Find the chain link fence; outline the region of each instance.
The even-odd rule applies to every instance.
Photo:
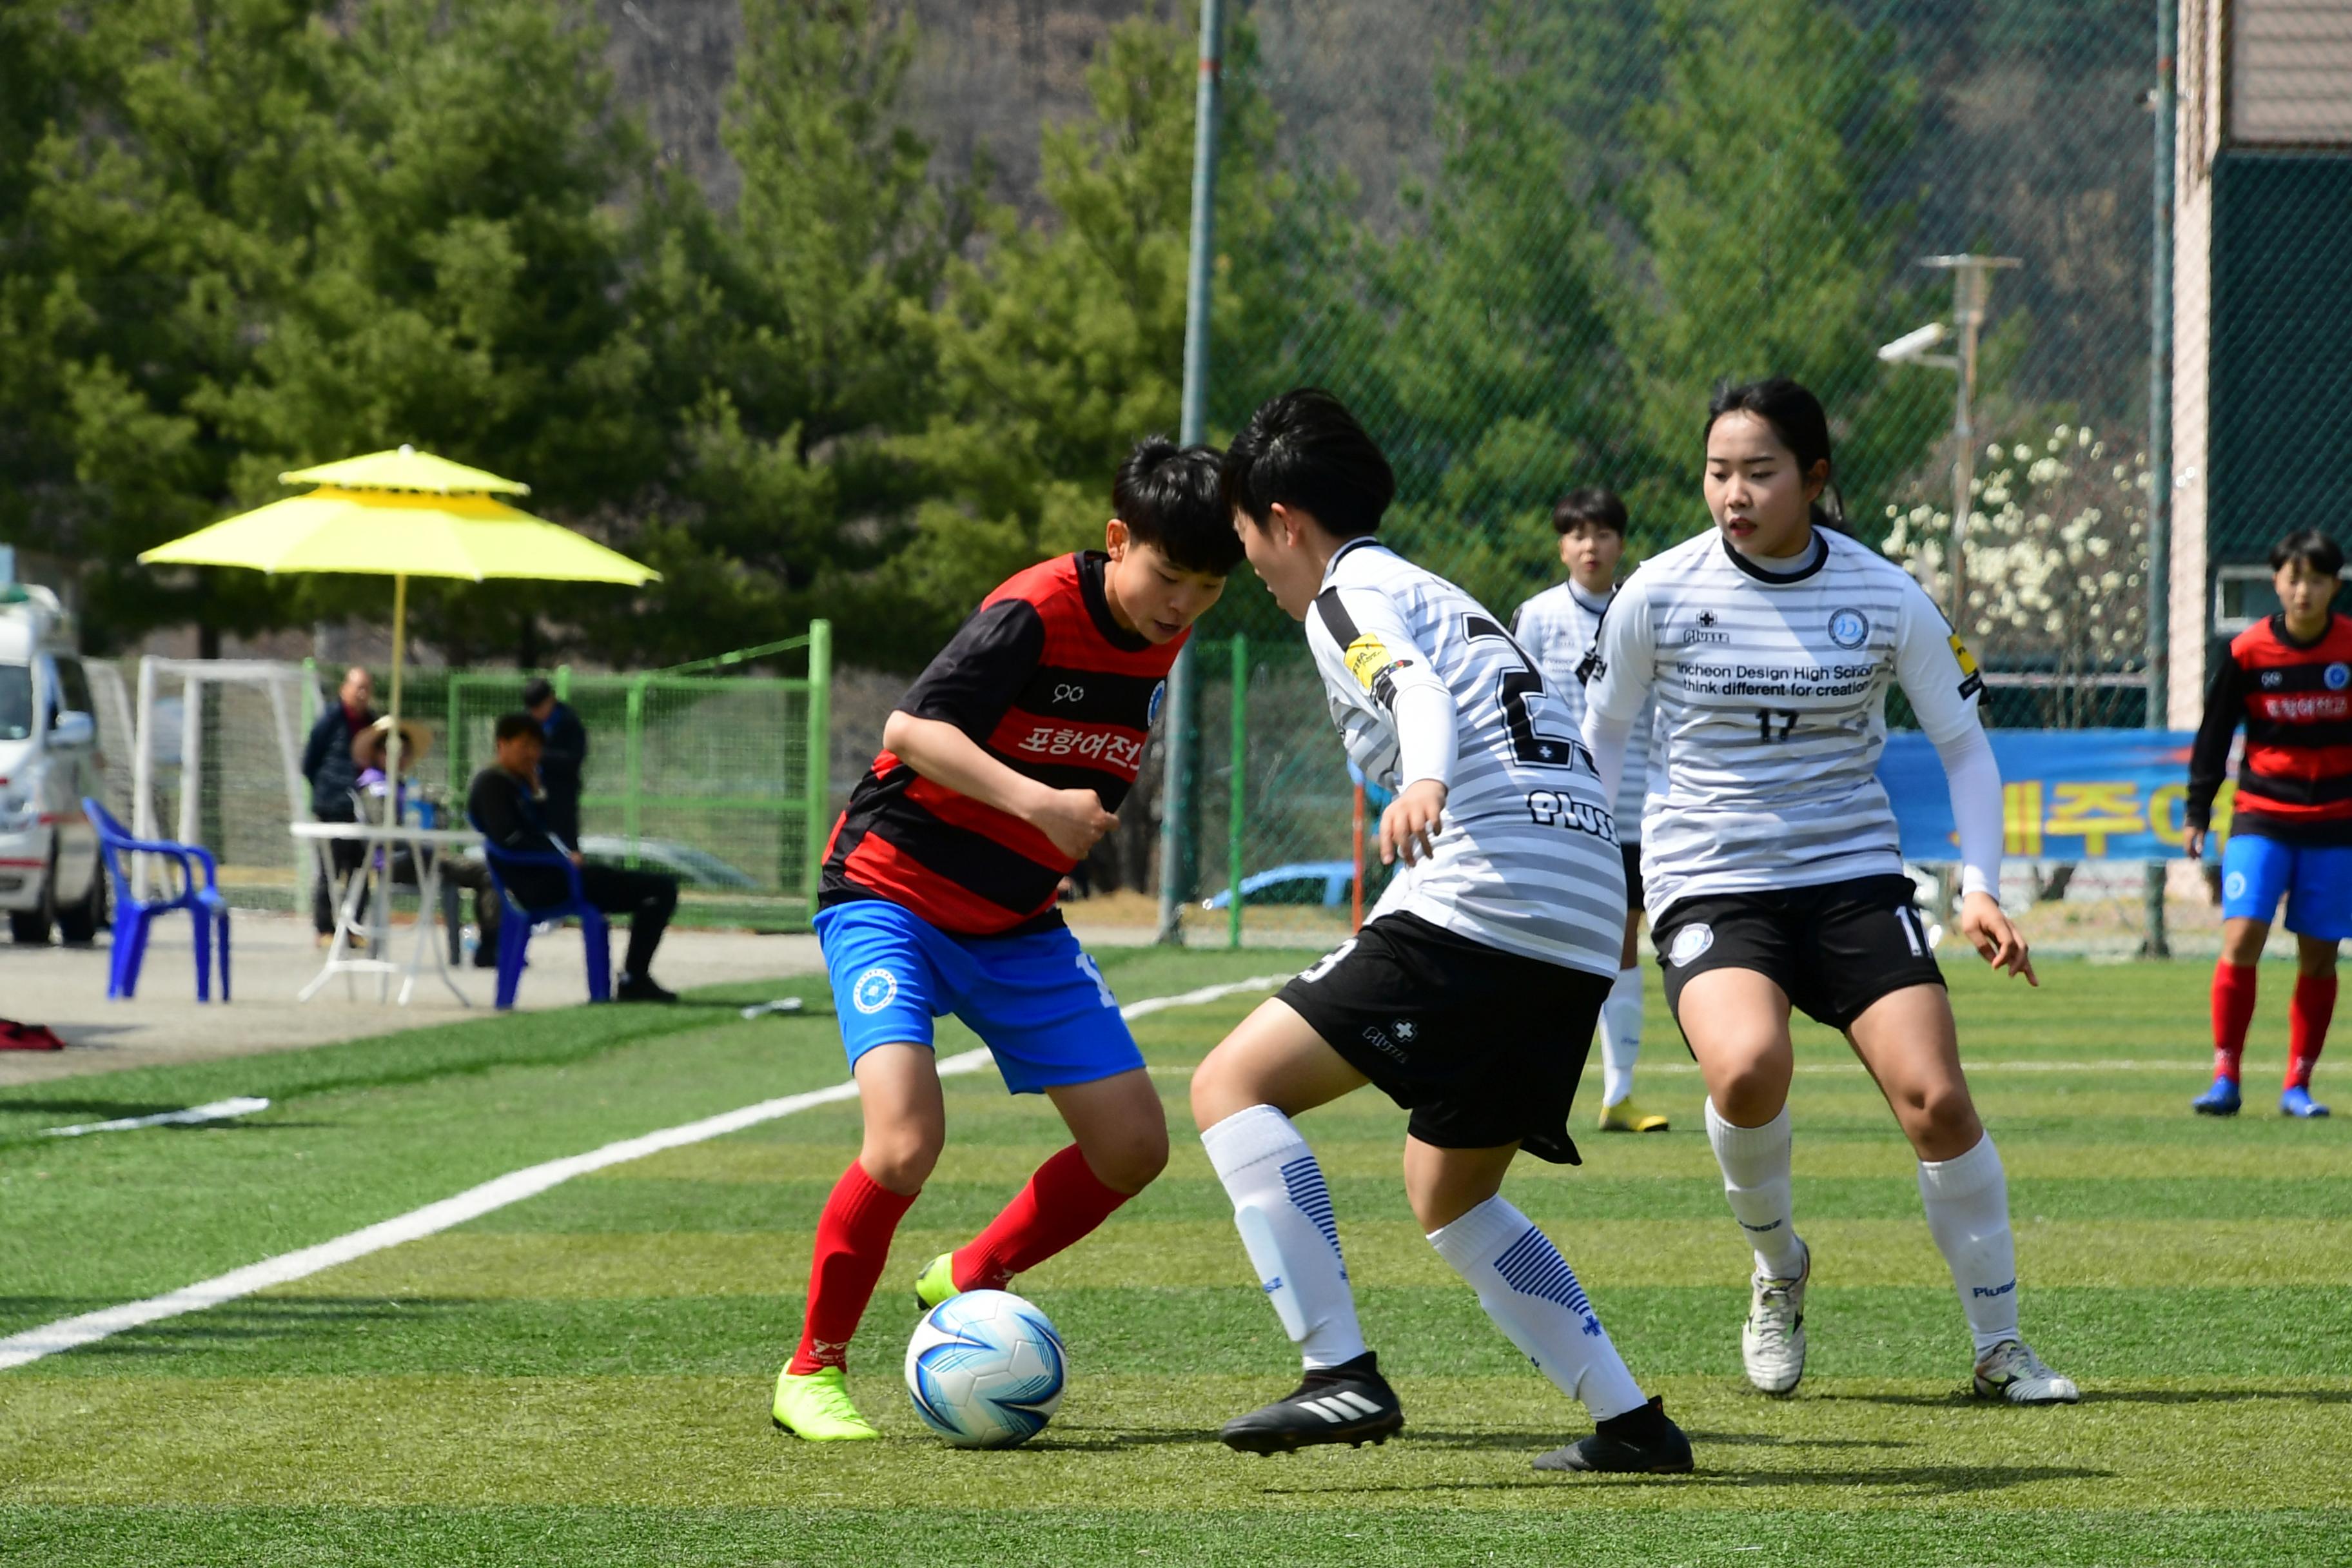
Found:
[[[1283,216],[1236,243],[1228,225],[1211,395],[1213,432],[1231,432],[1265,395],[1307,382],[1337,391],[1382,442],[1401,484],[1384,534],[1402,552],[1456,580],[1501,616],[1563,576],[1548,511],[1569,487],[1602,484],[1624,497],[1633,518],[1626,566],[1709,525],[1698,488],[1705,404],[1715,382],[1787,374],[1812,386],[1831,413],[1848,525],[1950,605],[1956,458],[1970,458],[1959,625],[1989,674],[1988,722],[2026,728],[2141,727],[2149,721],[2150,573],[2152,285],[2156,239],[2155,15],[2145,0],[1515,0],[1423,5],[1419,47],[1402,58],[1350,0],[1259,0],[1234,80],[1274,113],[1272,195]],[[2205,523],[2192,492],[2264,469],[2215,520],[2213,565],[2250,559],[2289,521],[2315,521],[2311,485],[2334,441],[2283,463],[2315,413],[2338,431],[2352,418],[2342,334],[2321,330],[2352,308],[2352,157],[2309,151],[2221,155],[2211,249],[2216,291],[2234,274],[2247,299],[2213,315],[2213,399],[2251,397],[2266,353],[2286,368],[2282,384],[2214,426],[2210,460],[2182,440],[2183,536]],[[1352,794],[1296,628],[1243,581],[1204,626],[1195,799],[1189,940],[1252,940],[1348,911],[1316,905],[1315,868],[1353,859]],[[2122,952],[2141,941],[2143,874],[2137,863],[2018,865],[2005,894],[2042,940]],[[1962,426],[1958,366],[1879,350],[1933,322],[1961,335],[1953,274],[1921,263],[1958,252],[2016,259],[1991,274]],[[2216,582],[2199,531],[2173,629],[2173,722],[2192,725]],[[2194,947],[2217,919],[2196,879],[2175,877],[2169,922]],[[1236,919],[1218,900],[1262,875],[1271,887]],[[1377,127],[1341,112],[1356,90],[1377,101]],[[2321,32],[2352,39],[2346,6],[2330,3]],[[2214,20],[2184,0],[2184,46]],[[2352,99],[2352,72],[2337,71],[2332,113]],[[2184,322],[2202,280],[2184,278]],[[2240,18],[2296,6],[2238,5]],[[2231,200],[2261,211],[2232,227]]]

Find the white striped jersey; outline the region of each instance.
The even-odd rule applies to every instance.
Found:
[[[1921,587],[1899,566],[1845,534],[1820,529],[1803,564],[1775,574],[1740,555],[1714,529],[1648,560],[1621,589],[1604,620],[1587,700],[1606,719],[1633,718],[1654,693],[1658,729],[1643,837],[1643,872],[1653,918],[1691,896],[1812,885],[1901,871],[1898,835],[1887,796],[1874,773],[1885,740],[1885,694],[1898,680],[1925,730],[1940,742],[1975,726],[1980,679],[1973,660]]]
[[[1592,652],[1608,600],[1590,597],[1571,581],[1544,591],[1525,601],[1517,614],[1512,630],[1518,642],[1580,730],[1585,706],[1583,663]],[[1646,703],[1633,726],[1614,807],[1621,842],[1633,843],[1639,840],[1649,773],[1648,763],[1654,718],[1653,705]]]
[[[1625,911],[1624,869],[1600,779],[1567,711],[1498,621],[1459,588],[1366,537],[1349,542],[1333,557],[1306,623],[1307,639],[1349,756],[1366,775],[1393,788],[1397,781],[1398,750],[1392,706],[1400,690],[1415,684],[1441,684],[1455,705],[1457,755],[1434,851],[1415,867],[1400,866],[1370,917],[1404,910],[1475,942],[1521,955],[1613,977],[1617,970]]]

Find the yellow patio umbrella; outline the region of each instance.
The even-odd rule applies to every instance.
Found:
[[[280,482],[320,487],[218,522],[141,554],[142,564],[232,565],[269,573],[316,572],[392,575],[394,586],[390,774],[396,779],[407,578],[415,575],[475,581],[501,578],[643,584],[660,574],[591,540],[514,508],[497,497],[528,495],[529,486],[405,447],[280,474]],[[387,790],[387,814],[395,795]]]

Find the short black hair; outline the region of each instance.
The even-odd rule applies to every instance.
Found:
[[[2291,563],[2298,563],[2325,576],[2341,577],[2345,560],[2342,547],[2331,537],[2317,528],[2301,530],[2285,536],[2273,546],[2269,556],[2269,565],[2274,572],[2284,568]]]
[[[521,700],[526,709],[535,708],[543,702],[553,699],[556,695],[552,684],[544,678],[535,677],[527,682],[521,691]]]
[[[1563,536],[1580,524],[1593,524],[1622,536],[1627,532],[1628,514],[1622,500],[1612,491],[1603,487],[1580,487],[1567,493],[1553,508],[1551,521],[1556,532]]]
[[[501,744],[512,739],[526,735],[544,742],[544,733],[539,721],[526,711],[517,710],[500,715],[496,721],[494,731],[495,742]]]
[[[1276,503],[1305,510],[1331,534],[1341,538],[1373,534],[1396,492],[1395,474],[1375,441],[1335,395],[1318,387],[1299,387],[1280,395],[1261,405],[1227,448],[1223,468],[1223,490],[1228,504],[1263,526]]]
[[[1163,435],[1151,435],[1137,442],[1116,473],[1112,492],[1113,514],[1126,524],[1134,541],[1152,546],[1181,569],[1226,577],[1240,564],[1244,553],[1222,495],[1219,452],[1204,444],[1181,448]]]

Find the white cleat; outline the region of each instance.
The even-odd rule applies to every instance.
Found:
[[[1742,1328],[1741,1347],[1747,1377],[1759,1392],[1775,1395],[1790,1394],[1802,1378],[1806,1352],[1803,1303],[1811,1268],[1810,1247],[1806,1247],[1803,1269],[1793,1279],[1771,1279],[1757,1273],[1751,1279],[1751,1310]]]
[[[1977,1363],[1972,1384],[1978,1397],[2023,1405],[2072,1404],[2080,1400],[2079,1389],[2074,1381],[2052,1371],[2024,1342],[2014,1339],[2002,1341]]]

